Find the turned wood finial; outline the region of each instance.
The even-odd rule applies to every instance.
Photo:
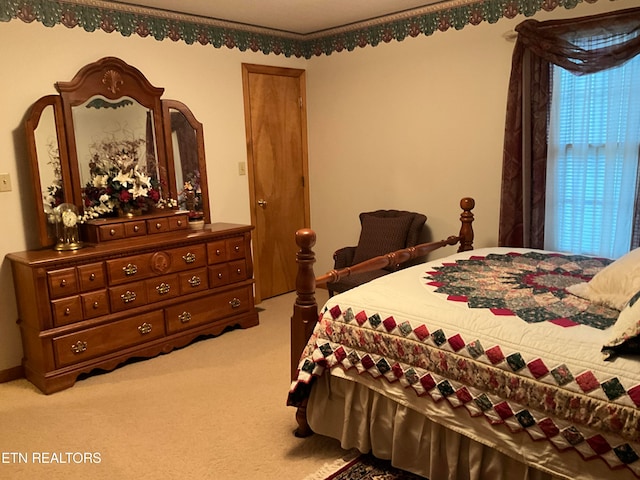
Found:
[[[458,252],[468,251],[473,249],[474,232],[473,231],[472,224],[474,220],[474,215],[471,210],[475,207],[475,200],[470,197],[463,197],[460,202],[460,206],[463,211],[460,216],[461,225],[460,234],[460,244]]]

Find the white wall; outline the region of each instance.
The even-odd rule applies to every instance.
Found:
[[[439,240],[458,233],[459,199],[468,195],[476,199],[475,246],[480,247],[497,245],[501,173],[507,90],[514,42],[504,37],[526,18],[519,16],[513,19],[504,18],[493,24],[487,23],[405,40],[312,59],[307,67],[312,225],[317,234],[315,272],[321,274],[332,268],[332,252],[343,246],[357,244],[360,229],[358,213],[384,207],[424,212],[432,240]],[[558,9],[537,14],[536,20],[585,16],[616,9],[638,7],[637,0],[581,4],[572,10]],[[433,252],[432,258],[451,253],[454,248]]]
[[[425,212],[433,239],[443,238],[458,231],[459,200],[463,195],[476,197],[476,246],[488,246],[496,243],[506,92],[513,45],[502,37],[524,18],[518,18],[425,36],[306,60],[202,46],[97,31],[91,33],[58,25],[52,28],[16,20],[0,24],[0,55],[4,66],[0,81],[0,172],[10,174],[14,190],[0,194],[4,235],[0,236],[0,358],[0,371],[20,365],[22,352],[10,266],[4,255],[37,246],[32,220],[33,206],[22,121],[30,105],[43,95],[55,93],[54,81],[69,80],[82,66],[105,56],[116,56],[140,69],[154,85],[166,88],[164,96],[186,102],[203,125],[213,221],[250,222],[247,176],[238,176],[237,163],[246,159],[241,73],[241,62],[307,69],[311,221],[318,234],[316,271],[320,274],[331,267],[331,254],[336,248],[357,242],[359,230],[357,216],[360,211],[381,208],[407,209]],[[578,16],[637,6],[637,0],[600,1],[595,4],[581,4],[573,10],[538,14],[537,19]]]

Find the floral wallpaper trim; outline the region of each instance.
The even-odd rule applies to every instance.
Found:
[[[158,40],[170,39],[191,44],[211,45],[216,48],[226,47],[232,49],[306,58],[361,48],[423,35],[429,36],[438,31],[445,31],[451,28],[458,30],[468,25],[477,25],[484,21],[495,23],[501,18],[513,18],[520,14],[529,17],[542,10],[551,11],[559,7],[571,9],[581,3],[595,3],[599,0],[451,0],[434,6],[376,20],[307,35],[303,35],[176,13],[95,0],[0,0],[0,21],[5,22],[17,19],[27,23],[37,21],[50,28],[60,23],[69,28],[80,27],[89,33],[99,29],[109,33],[117,31],[124,36],[136,34],[142,37],[150,36]]]

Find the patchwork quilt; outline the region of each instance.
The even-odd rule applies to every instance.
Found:
[[[485,418],[498,434],[528,434],[533,440],[553,443],[557,452],[575,450],[586,460],[601,458],[612,471],[625,468],[640,478],[640,359],[625,357],[607,363],[601,352],[609,327],[614,324],[620,312],[587,301],[566,292],[567,286],[588,280],[611,262],[605,259],[518,249],[480,249],[405,269],[331,298],[322,310],[319,320],[301,358],[297,380],[292,383],[287,403],[298,406],[309,393],[314,378],[335,370],[354,371],[384,385],[386,395],[407,402],[430,397],[433,408],[465,409],[470,416]],[[562,454],[547,465],[552,472],[554,463],[562,462]]]

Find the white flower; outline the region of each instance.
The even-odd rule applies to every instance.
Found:
[[[148,189],[141,185],[135,184],[133,187],[128,190],[132,195],[134,199],[140,197],[146,197],[148,193]]]
[[[95,175],[97,176],[93,177],[92,182],[93,186],[97,188],[103,188],[107,186],[108,176],[109,175]]]
[[[134,180],[130,174],[130,172],[123,173],[125,172],[120,171],[116,177],[115,176],[114,181],[118,181],[122,186],[126,187],[129,183],[133,184]]]
[[[136,178],[138,184],[143,185],[148,189],[151,188],[151,177],[147,176],[144,172],[141,172],[136,166],[135,173]]]

